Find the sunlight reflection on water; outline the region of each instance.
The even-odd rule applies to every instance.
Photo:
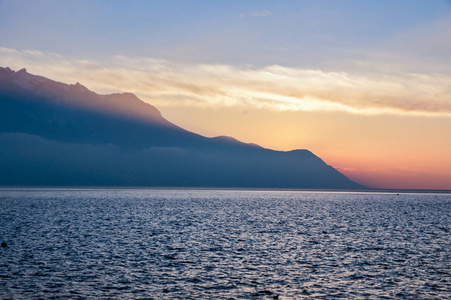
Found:
[[[450,237],[451,195],[433,194],[330,193],[286,191],[179,190],[133,189],[0,189],[1,240],[9,245],[0,249],[0,297],[7,299],[67,298],[158,299],[298,299],[315,297],[332,298],[445,298],[451,296],[451,241]]]

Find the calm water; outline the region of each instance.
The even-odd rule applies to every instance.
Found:
[[[73,299],[101,298],[106,299],[290,299],[319,298],[386,299],[391,298],[414,299],[441,299],[451,297],[451,195],[436,194],[339,193],[252,191],[109,189],[105,190],[57,189],[0,189],[0,240],[9,246],[0,248],[0,299],[68,298]]]

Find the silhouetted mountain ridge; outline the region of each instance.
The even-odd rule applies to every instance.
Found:
[[[166,120],[155,107],[142,101],[131,93],[100,95],[91,91],[79,83],[69,85],[31,74],[24,69],[15,72],[8,68],[0,68],[0,169],[0,185],[124,185],[224,187],[331,188],[362,188],[328,165],[308,150],[297,150],[285,152],[269,150],[254,144],[247,144],[230,137],[223,136],[208,138],[188,131]]]

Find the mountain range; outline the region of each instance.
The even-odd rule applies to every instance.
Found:
[[[254,144],[247,144],[226,136],[208,138],[186,130],[166,120],[154,106],[144,102],[131,93],[99,95],[80,84],[66,84],[28,73],[25,69],[17,71],[0,67],[0,185],[91,186],[151,186],[198,187],[281,188],[330,189],[360,189],[364,187],[350,180],[308,150],[278,151],[267,149]]]

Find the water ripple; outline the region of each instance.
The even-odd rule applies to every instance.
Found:
[[[439,299],[451,297],[451,224],[451,196],[446,194],[327,193],[215,190],[77,189],[0,189],[0,239],[9,245],[0,249],[0,299],[85,299],[96,298],[119,299],[301,299],[307,298],[399,299]]]

